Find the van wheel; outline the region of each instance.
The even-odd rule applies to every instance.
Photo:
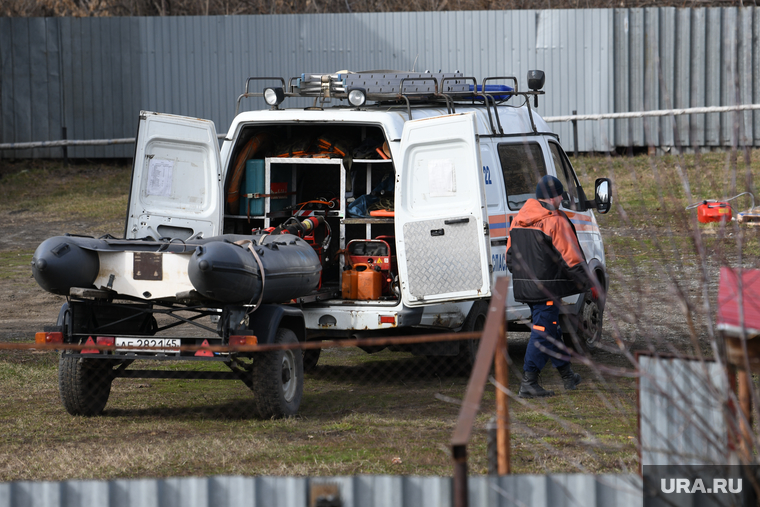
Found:
[[[92,359],[84,359],[77,357],[61,355],[59,359],[59,385],[60,397],[64,407],[69,414],[89,417],[100,415],[106,406],[110,394],[113,377],[111,364],[107,361]]]
[[[584,302],[580,312],[576,315],[569,318],[571,324],[568,332],[563,333],[563,339],[566,346],[574,348],[577,352],[590,352],[601,341],[603,324],[603,310],[598,301],[593,299],[590,293],[586,293],[584,297]]]
[[[487,312],[489,303],[486,301],[477,301],[473,306],[469,314],[466,319],[460,332],[472,332],[483,331],[487,316]],[[480,340],[474,339],[472,340],[465,340],[460,342],[460,348],[458,356],[458,363],[469,371],[474,364]]]
[[[299,349],[287,349],[255,354],[253,368],[253,376],[255,392],[255,405],[258,415],[265,419],[286,417],[295,415],[299,408],[303,392],[303,352]],[[277,331],[274,344],[298,344],[298,339],[291,329],[281,328]]]
[[[315,370],[319,360],[321,352],[320,348],[315,349],[303,349],[303,368],[304,372],[309,373]]]

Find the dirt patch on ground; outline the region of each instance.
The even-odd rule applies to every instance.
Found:
[[[71,234],[99,236],[109,232],[117,235],[120,229],[113,224],[107,224],[77,220],[67,220],[62,217],[51,217],[36,212],[20,209],[0,213],[0,262],[6,265],[5,275],[0,278],[0,341],[33,341],[35,332],[43,330],[43,326],[54,324],[61,306],[65,299],[47,292],[40,288],[33,278],[30,264],[33,253],[40,243],[50,237],[67,233]]]

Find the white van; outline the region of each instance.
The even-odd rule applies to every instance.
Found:
[[[322,251],[323,269],[320,289],[313,295],[295,300],[302,310],[309,339],[360,337],[411,333],[413,329],[433,331],[481,330],[494,278],[506,275],[506,241],[510,222],[527,199],[534,196],[537,180],[546,173],[558,177],[569,192],[563,207],[574,224],[588,262],[603,287],[607,287],[603,241],[592,209],[609,210],[610,180],[596,180],[596,198],[588,202],[558,138],[529,104],[542,93],[543,72],[529,72],[529,92],[518,92],[503,85],[480,84],[459,74],[416,74],[397,72],[306,74],[252,94],[248,88],[259,79],[249,78],[243,98],[263,96],[271,108],[236,114],[219,152],[219,168],[208,162],[215,175],[204,175],[202,184],[185,190],[200,194],[189,202],[204,202],[204,210],[187,205],[187,195],[175,204],[139,201],[139,189],[133,189],[126,238],[139,238],[154,234],[182,238],[242,234],[314,215],[325,217],[330,244],[312,244]],[[175,125],[204,123],[196,120],[146,112],[141,115],[135,175],[140,161],[153,154],[148,147],[154,139],[169,139],[183,155],[194,150],[207,156],[216,154],[213,129],[206,137],[210,143],[201,150],[196,139],[188,149],[180,147],[188,133]],[[603,308],[591,298],[583,295],[565,299],[563,328],[567,334],[577,330],[585,344],[592,343],[601,336]],[[471,351],[460,351],[458,341],[400,347],[420,354],[471,355]],[[515,302],[510,290],[507,313],[510,328],[524,330],[530,316],[529,307]],[[361,294],[353,292],[348,278],[372,278],[375,288]],[[284,108],[288,101],[302,96],[314,101],[310,107]],[[307,353],[306,368],[316,364],[319,350]],[[362,200],[374,202],[375,212],[362,207]]]
[[[32,259],[33,276],[45,290],[67,297],[55,326],[36,334],[36,343],[73,345],[59,359],[59,383],[63,405],[73,415],[100,415],[108,400],[112,380],[117,377],[239,379],[256,392],[255,405],[262,418],[296,414],[303,390],[303,372],[317,365],[320,349],[281,348],[265,354],[256,349],[262,344],[294,344],[298,341],[482,330],[495,278],[506,275],[506,246],[509,223],[546,173],[559,177],[568,193],[563,205],[574,224],[589,265],[603,287],[607,288],[603,243],[592,209],[610,210],[610,180],[597,179],[594,200],[588,200],[557,137],[531,107],[530,99],[538,100],[544,80],[542,71],[529,72],[528,92],[518,92],[516,78],[486,78],[481,84],[460,74],[382,72],[303,75],[290,81],[250,78],[240,98],[263,97],[271,108],[237,114],[220,147],[212,121],[141,111],[124,238],[51,237],[39,246]],[[592,343],[601,336],[603,306],[586,294],[565,299],[562,327],[580,345]],[[393,345],[392,349],[427,355],[457,356],[463,364],[474,361],[476,340]],[[156,361],[223,362],[230,372],[132,369],[130,365]],[[506,309],[509,328],[525,330],[530,316],[528,306],[516,303],[510,292]],[[282,102],[307,100],[311,106],[283,109]],[[196,333],[172,334],[179,325],[194,325]],[[250,83],[267,83],[262,92],[249,92]],[[493,82],[511,80],[512,87]]]

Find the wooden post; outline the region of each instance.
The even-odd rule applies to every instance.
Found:
[[[454,507],[468,507],[468,487],[467,450],[465,445],[453,445],[452,452],[454,463],[453,492],[453,499]]]
[[[451,441],[454,466],[454,479],[453,490],[455,507],[467,507],[467,457],[466,450],[485,387],[496,351],[499,335],[504,336],[506,298],[509,285],[509,277],[499,277],[494,286],[486,320],[479,344],[475,360]]]
[[[752,433],[751,426],[752,422],[751,417],[751,383],[752,381],[750,373],[743,369],[738,369],[737,394],[740,411],[738,424],[740,432],[739,451],[741,458],[744,463],[750,463],[752,456]]]
[[[510,474],[510,437],[508,403],[508,396],[503,390],[497,387],[496,394],[497,436],[497,451],[498,475]],[[507,341],[505,321],[502,320],[498,335],[498,339],[494,356],[494,362],[495,378],[498,384],[506,388],[508,387]]]

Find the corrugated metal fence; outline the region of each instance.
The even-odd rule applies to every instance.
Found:
[[[304,72],[381,69],[461,71],[475,77],[515,75],[523,87],[528,69],[539,68],[547,72],[546,94],[538,110],[545,116],[682,107],[760,102],[760,52],[757,40],[760,33],[760,9],[728,8],[677,9],[673,8],[395,13],[147,18],[0,18],[0,141],[4,143],[60,139],[64,127],[70,140],[134,137],[139,109],[210,118],[224,132],[233,117],[235,100],[249,75],[291,77]],[[740,129],[734,129],[733,113],[697,115],[677,119],[675,135],[670,118],[580,122],[579,150],[604,151],[616,146],[728,145],[732,143],[760,145],[760,113],[738,113]],[[69,148],[70,157],[130,157],[132,146]],[[60,157],[61,148],[0,152],[1,157]],[[554,124],[568,150],[574,149],[570,124]],[[246,101],[243,107],[262,108],[263,102]]]
[[[760,103],[760,49],[760,10],[753,8],[706,8],[686,9],[664,8],[615,10],[615,108],[617,112]],[[690,115],[676,118],[617,120],[614,145],[619,146],[701,146],[760,145],[760,113],[714,114]]]
[[[641,465],[672,465],[733,464],[736,458],[728,443],[729,425],[726,421],[729,391],[728,381],[724,366],[714,361],[639,355],[639,418],[641,457]]]
[[[340,503],[323,503],[345,507],[447,507],[453,505],[450,477],[379,476],[356,476],[323,478],[270,477],[224,477],[121,480],[108,481],[22,482],[0,484],[0,507],[29,507],[36,506],[57,507],[258,507],[262,506],[297,507],[319,505],[310,498],[311,486],[329,484],[336,485],[340,495]],[[473,507],[505,507],[520,506],[543,507],[639,507],[642,502],[642,482],[638,475],[604,475],[557,474],[544,476],[532,475],[518,475],[495,477],[471,477],[469,481],[469,505]]]

